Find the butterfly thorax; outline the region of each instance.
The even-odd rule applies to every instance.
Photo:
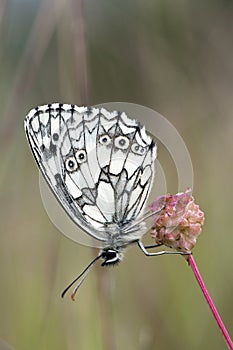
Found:
[[[113,265],[118,263],[122,260],[123,256],[123,251],[127,246],[137,242],[142,236],[145,232],[146,228],[144,221],[137,224],[133,223],[127,225],[118,223],[119,224],[111,224],[106,226],[106,231],[108,238],[105,245],[106,245],[101,252],[101,255],[104,261],[101,266],[109,265]]]
[[[138,223],[133,220],[132,222],[122,224],[121,222],[115,223],[107,224],[104,229],[105,235],[107,238],[105,242],[105,246],[108,247],[117,248],[126,246],[136,241],[142,237],[146,231],[147,230],[145,222],[140,222]]]

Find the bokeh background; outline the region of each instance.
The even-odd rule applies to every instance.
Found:
[[[96,253],[94,249],[78,245],[59,233],[50,221],[42,205],[38,184],[38,171],[24,136],[23,119],[30,109],[43,103],[62,102],[91,105],[113,101],[133,102],[157,110],[173,124],[185,141],[192,159],[194,171],[194,196],[205,212],[206,222],[194,252],[196,261],[212,297],[229,331],[233,336],[233,228],[232,224],[233,168],[233,20],[233,2],[229,0],[183,1],[160,0],[156,1],[141,0],[0,0],[0,104],[1,108],[0,119],[0,284],[0,349],[8,349],[3,340],[16,350],[87,349],[103,350],[204,349],[221,350],[226,346],[189,268],[181,256],[165,256],[147,259],[135,246],[128,250],[124,260],[117,268],[105,269],[98,267],[89,276],[77,295],[76,302],[72,302],[68,296],[63,301],[60,297],[61,290],[90,260]],[[171,176],[167,165],[170,190],[176,189],[177,176]]]

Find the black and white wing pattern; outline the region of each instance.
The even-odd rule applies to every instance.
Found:
[[[25,120],[25,126],[26,134],[34,156],[41,171],[56,197],[66,212],[75,223],[87,233],[107,245],[111,242],[112,238],[120,236],[127,242],[133,237],[140,238],[145,231],[144,225],[135,228],[135,224],[142,215],[153,180],[154,170],[154,161],[156,157],[156,146],[151,138],[146,134],[145,127],[140,125],[138,121],[131,119],[124,113],[115,111],[109,112],[103,108],[81,107],[74,105],[55,103],[38,107],[30,111]]]

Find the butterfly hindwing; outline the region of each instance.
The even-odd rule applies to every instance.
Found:
[[[139,122],[128,118],[126,114],[114,111],[109,112],[103,108],[91,108],[65,104],[52,104],[38,107],[30,111],[25,120],[26,133],[33,153],[42,173],[61,204],[73,221],[89,234],[101,241],[108,242],[110,236],[116,234],[123,228],[125,233],[130,232],[130,227],[142,214],[153,181],[154,165],[154,160],[156,156],[156,146]],[[143,234],[138,232],[139,237]]]

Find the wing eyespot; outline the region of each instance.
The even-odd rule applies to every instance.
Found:
[[[130,141],[129,140],[126,136],[119,136],[115,138],[115,147],[121,149],[126,150],[129,146]]]
[[[60,136],[56,133],[55,133],[52,135],[53,141],[57,142],[55,141],[58,141],[59,137]]]
[[[105,145],[109,145],[112,141],[109,135],[107,134],[103,134],[105,135],[100,136],[99,141],[100,144]]]
[[[65,167],[68,172],[72,172],[76,170],[77,170],[78,165],[76,160],[75,157],[71,156],[72,157],[68,157],[65,162]]]
[[[77,151],[75,155],[76,158],[78,163],[81,164],[87,161],[87,155],[85,150],[77,150]]]
[[[146,151],[146,147],[140,146],[139,144],[135,143],[131,146],[131,148],[132,152],[138,155],[144,155]]]

